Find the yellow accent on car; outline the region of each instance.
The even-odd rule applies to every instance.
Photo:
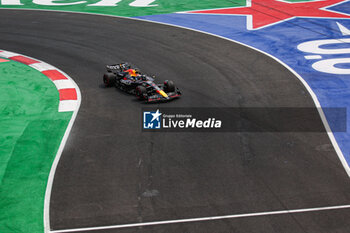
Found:
[[[162,90],[160,90],[159,93],[159,95],[160,93],[163,97],[168,98],[168,95]]]

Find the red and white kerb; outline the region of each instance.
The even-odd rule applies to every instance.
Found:
[[[9,59],[15,61],[25,64],[37,70],[49,78],[55,85],[59,93],[59,107],[58,111],[61,112],[75,111],[79,106],[79,99],[80,97],[78,93],[77,87],[73,80],[67,75],[63,72],[51,65],[41,61],[19,54],[2,50],[0,50],[0,57],[4,57]]]

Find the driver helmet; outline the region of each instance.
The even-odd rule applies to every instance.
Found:
[[[137,73],[135,69],[129,69],[128,72],[130,75],[130,76],[135,77],[137,76]]]

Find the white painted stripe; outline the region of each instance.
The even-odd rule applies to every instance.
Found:
[[[1,5],[18,5],[16,6],[21,5],[25,5],[23,4],[22,4],[20,0],[0,0]]]
[[[79,103],[78,102],[80,101],[76,100],[63,100],[59,102],[59,110],[57,111],[61,112],[65,112],[72,111],[76,110]]]
[[[342,35],[346,36],[350,36],[350,30],[341,24],[337,22],[336,23],[339,28],[339,29],[342,33]]]
[[[322,59],[322,56],[318,55],[309,55],[305,56],[305,59],[311,60],[316,59]]]
[[[53,82],[58,90],[63,89],[71,88],[75,88],[75,86],[70,79],[66,79],[68,80],[57,80],[53,81]]]
[[[49,231],[52,233],[79,232],[86,231],[105,230],[110,229],[131,228],[136,227],[140,227],[157,225],[174,224],[183,223],[196,222],[209,221],[227,219],[245,218],[252,217],[267,216],[276,215],[291,214],[311,212],[325,211],[328,210],[346,209],[350,208],[350,205],[343,205],[339,206],[320,207],[314,208],[299,209],[291,210],[283,210],[279,211],[261,212],[241,214],[227,215],[221,216],[205,217],[199,218],[181,219],[175,220],[159,221],[151,222],[137,223],[117,225],[105,226],[95,227],[79,228],[73,229],[55,230]]]
[[[2,50],[2,52],[0,52],[0,56],[8,58],[16,56],[19,56],[20,54],[10,52]]]
[[[41,72],[48,70],[56,70],[56,68],[55,67],[51,65],[46,63],[40,62],[41,63],[36,63],[29,65],[31,67]]]
[[[130,6],[135,7],[154,7],[159,5],[157,4],[150,4],[156,1],[154,0],[135,0],[129,4]]]

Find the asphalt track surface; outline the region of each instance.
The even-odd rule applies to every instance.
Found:
[[[52,193],[50,214],[51,228],[55,230],[224,215],[292,209],[299,209],[350,204],[350,193],[349,178],[342,167],[326,133],[141,133],[141,108],[145,106],[134,98],[113,88],[107,89],[101,85],[105,65],[127,60],[138,66],[143,72],[157,75],[160,80],[172,79],[184,93],[181,99],[164,104],[157,104],[153,107],[314,107],[313,101],[299,80],[285,68],[272,59],[253,50],[223,39],[179,28],[127,19],[77,14],[28,11],[0,10],[0,40],[1,48],[31,56],[52,64],[66,72],[77,82],[82,94],[82,105],[56,172]],[[99,231],[94,232],[195,232],[246,232],[268,233],[323,232],[350,232],[350,209],[327,211],[164,225]]]

